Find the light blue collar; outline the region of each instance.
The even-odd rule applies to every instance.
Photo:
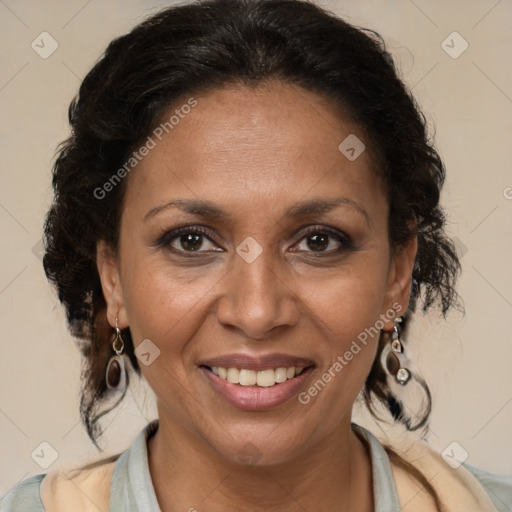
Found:
[[[111,512],[126,512],[130,511],[145,512],[160,512],[160,510],[152,482],[148,464],[147,439],[158,429],[158,418],[149,423],[138,435],[130,448],[121,454],[117,462],[112,476],[109,507]]]

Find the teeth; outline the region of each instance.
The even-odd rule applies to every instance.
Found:
[[[257,382],[257,377],[256,372],[249,370],[245,369],[241,369],[239,375],[239,384],[246,386],[255,385]]]
[[[276,383],[275,378],[275,372],[273,369],[270,369],[266,370],[258,371],[257,374],[257,385],[261,387],[268,387],[272,386]],[[250,372],[252,373],[256,373],[257,372]]]
[[[260,387],[270,387],[276,384],[282,383],[299,375],[304,371],[304,368],[296,367],[269,369],[256,371],[245,369],[232,368],[212,367],[211,369],[214,374],[227,381],[233,384],[239,384],[243,386],[252,386],[256,385]]]
[[[227,371],[227,379],[230,383],[237,384],[239,383],[239,378],[240,372],[241,371],[236,368],[229,368]]]
[[[274,371],[275,375],[275,382],[277,383],[281,383],[286,381],[288,377],[287,376],[287,369],[285,368],[278,368]]]

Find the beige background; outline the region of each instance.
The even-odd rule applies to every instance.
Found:
[[[436,132],[437,143],[448,169],[448,180],[443,196],[452,234],[457,237],[464,270],[459,289],[465,301],[466,315],[452,314],[446,323],[435,314],[418,319],[410,335],[410,342],[434,395],[434,408],[429,439],[441,451],[455,440],[470,454],[467,462],[496,472],[512,473],[512,335],[512,187],[512,76],[511,72],[512,4],[509,0],[434,1],[418,0],[325,0],[321,3],[359,25],[375,29],[384,36],[397,58],[405,80],[413,89]],[[130,0],[76,0],[70,1],[0,0],[0,33],[1,40],[0,93],[1,124],[0,215],[2,258],[0,273],[1,354],[0,359],[0,494],[31,474],[46,472],[31,459],[31,453],[45,440],[59,453],[51,469],[65,464],[99,457],[79,421],[78,404],[80,361],[54,293],[45,280],[38,251],[44,214],[50,201],[50,170],[55,147],[67,134],[67,108],[80,82],[110,40],[169,2]],[[111,423],[102,443],[110,454],[126,449],[143,426],[155,415],[151,397],[140,384],[135,393],[106,421]],[[44,60],[30,46],[43,30],[51,34],[60,46],[51,56]],[[454,60],[442,49],[441,42],[455,30],[470,44],[464,53]],[[461,40],[454,40],[454,51],[461,48]]]

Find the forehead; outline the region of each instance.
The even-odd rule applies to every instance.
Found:
[[[156,144],[129,176],[126,204],[148,208],[181,197],[208,199],[246,208],[250,203],[274,200],[286,206],[309,196],[322,196],[357,195],[359,199],[369,201],[380,192],[368,149],[370,145],[360,128],[342,116],[329,100],[297,86],[281,83],[272,83],[254,88],[243,86],[232,86],[195,95],[193,99],[196,103],[193,108],[180,108],[190,103],[190,98],[185,97],[162,115],[160,122],[167,124],[160,137],[151,135]],[[346,139],[364,141],[366,149],[353,161],[338,147]],[[171,130],[169,121],[174,116]]]

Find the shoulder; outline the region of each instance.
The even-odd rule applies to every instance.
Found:
[[[71,470],[60,470],[48,473],[41,483],[40,495],[46,512],[67,512],[71,510],[78,510],[86,512],[90,510],[109,510],[110,487],[116,461],[102,462],[89,467]]]
[[[510,512],[510,506],[512,506],[512,475],[507,476],[497,475],[475,467],[465,464],[464,466],[478,481],[484,489],[496,508],[500,512]]]
[[[463,464],[453,464],[426,442],[414,436],[405,434],[391,438],[386,435],[384,440],[379,439],[387,453],[388,457],[394,453],[390,461],[398,495],[401,506],[412,505],[415,511],[423,510],[438,510],[427,503],[416,503],[418,498],[426,488],[424,484],[425,480],[432,491],[431,495],[441,502],[447,510],[463,510],[467,512],[511,512],[510,506],[512,502],[512,477],[500,477],[479,469]]]
[[[405,452],[401,454],[409,463],[417,468],[426,476],[443,504],[450,510],[481,511],[498,512],[495,510],[510,512],[508,507],[510,500],[505,502],[498,506],[499,502],[497,497],[492,495],[488,486],[483,485],[483,481],[477,477],[466,465],[450,463],[442,454],[423,441],[418,441]],[[484,472],[480,472],[480,477],[484,478]],[[487,474],[491,481],[492,474]]]
[[[46,512],[40,496],[40,490],[41,482],[45,477],[46,474],[37,474],[22,481],[9,490],[5,496],[0,499],[0,510],[3,512]]]
[[[33,476],[21,482],[11,489],[0,501],[0,512],[69,512],[69,510],[79,510],[84,512],[102,510],[109,510],[110,488],[112,477],[116,463],[116,457],[79,469],[65,470],[61,469]]]

